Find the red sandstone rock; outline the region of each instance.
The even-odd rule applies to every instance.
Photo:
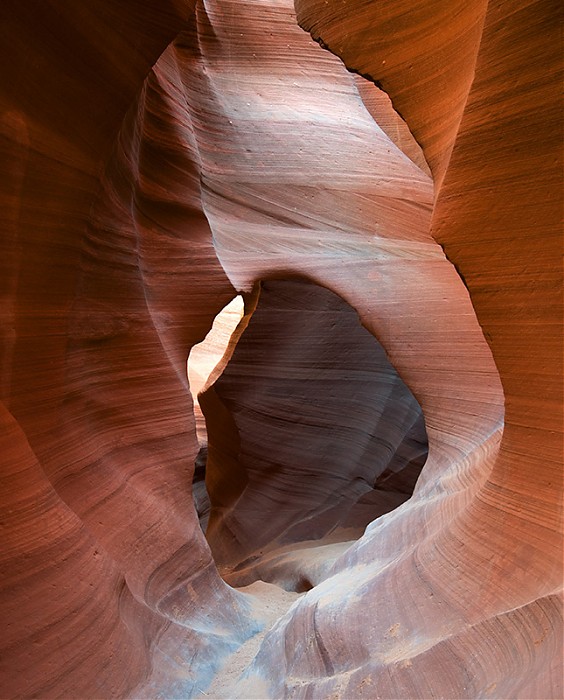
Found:
[[[415,4],[412,0],[384,0],[377,5],[369,0],[358,0],[352,4],[329,2],[322,0],[295,0],[299,23],[327,48],[343,59],[348,68],[377,82],[391,98],[395,108],[407,123],[411,132],[424,151],[438,189],[446,171],[473,78],[477,54],[481,42],[484,17],[488,7],[488,0],[455,0],[447,3],[435,0]]]
[[[216,314],[239,289],[249,292],[260,278],[298,274],[332,290],[357,311],[364,326],[375,335],[424,410],[430,454],[411,500],[373,523],[357,544],[273,550],[253,566],[260,575],[307,579],[316,584],[269,633],[245,679],[223,693],[229,697],[552,698],[562,697],[561,539],[562,383],[560,232],[561,173],[558,14],[556,3],[439,3],[295,0],[299,21],[352,69],[379,81],[422,149],[435,181],[429,178],[418,150],[388,104],[300,30],[287,0],[197,3],[138,0],[24,4],[8,0],[0,5],[0,146],[2,405],[0,695],[7,697],[199,697],[227,657],[267,620],[257,591],[236,591],[220,578],[198,523],[190,492],[197,446],[185,365],[190,347],[204,338]],[[221,458],[235,461],[234,440],[225,441]],[[245,483],[222,483],[227,500]],[[278,349],[291,357],[291,338]]]
[[[176,658],[192,658],[193,681],[183,681],[183,694],[206,681],[221,655],[257,625],[241,616],[248,605],[219,579],[193,510],[190,487],[196,444],[185,367],[189,346],[203,338],[214,316],[234,293],[215,257],[207,224],[199,205],[198,173],[190,146],[189,124],[179,130],[183,101],[175,60],[163,57],[136,100],[135,96],[155,60],[189,17],[190,8],[179,3],[156,6],[134,2],[113,6],[109,3],[27,6],[9,2],[2,5],[2,152],[10,166],[2,171],[2,200],[7,235],[2,237],[3,331],[2,389],[6,412],[2,494],[2,616],[3,620],[1,694],[6,697],[124,697],[154,671],[167,675],[171,642],[185,645]],[[205,615],[211,601],[221,609],[212,621]],[[170,675],[159,687],[172,689],[176,680]],[[195,599],[210,600],[192,614]],[[182,624],[189,615],[195,623],[188,628]]]

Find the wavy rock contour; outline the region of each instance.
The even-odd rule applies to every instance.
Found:
[[[9,0],[0,6],[0,151],[2,362],[1,592],[0,693],[6,697],[197,697],[211,689],[218,697],[557,698],[562,696],[562,546],[561,527],[562,400],[561,272],[554,262],[561,251],[561,189],[559,8],[554,2],[337,2],[289,0],[184,0],[22,4]],[[238,291],[250,297],[258,280],[303,278],[339,296],[380,344],[424,412],[429,454],[410,500],[371,523],[357,542],[309,549],[305,559],[316,562],[316,585],[299,597],[262,584],[240,589],[222,579],[193,507],[192,481],[198,446],[186,369],[188,350],[206,336],[215,316]],[[256,563],[255,573],[303,564],[298,526],[292,552],[282,547]],[[281,356],[292,358],[291,323],[277,345]],[[225,662],[246,672],[229,686],[220,669]],[[219,449],[227,466],[237,443],[228,438]],[[227,541],[209,529],[213,549],[230,551]],[[253,384],[234,389],[233,406]],[[240,663],[254,643],[253,663]]]

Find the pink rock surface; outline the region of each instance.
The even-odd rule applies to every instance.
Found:
[[[0,130],[1,405],[0,692],[1,697],[154,698],[199,697],[212,684],[217,696],[236,698],[562,698],[562,566],[561,507],[562,427],[561,242],[561,172],[558,6],[550,2],[331,2],[308,0],[288,0],[118,1],[19,3],[8,0],[0,5]],[[194,509],[191,487],[198,446],[186,369],[188,350],[206,336],[216,314],[241,290],[252,308],[252,291],[259,280],[299,277],[325,287],[356,311],[365,330],[375,336],[423,409],[430,453],[410,501],[377,519],[353,545],[324,540],[318,548],[299,530],[290,545],[280,542],[231,584],[250,583],[251,576],[316,584],[268,631],[244,677],[228,687],[221,683],[220,665],[274,617],[263,609],[269,586],[241,591],[221,579]],[[221,401],[212,401],[210,417],[225,427],[212,457],[230,477],[211,469],[209,487],[215,501],[243,492],[247,478],[235,469],[244,435]],[[279,327],[277,352],[292,364],[290,321]],[[226,389],[244,346],[244,335],[218,383]],[[377,80],[392,100],[349,73],[346,68]],[[225,537],[209,530],[213,548],[231,555]],[[294,480],[288,504],[313,493]],[[261,362],[270,373],[277,365],[270,349]],[[290,527],[272,511],[273,531]],[[264,446],[274,431],[262,420]],[[232,406],[243,400],[235,386]]]

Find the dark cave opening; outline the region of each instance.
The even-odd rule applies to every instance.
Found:
[[[258,300],[220,367],[199,397],[207,428],[207,445],[202,445],[196,464],[194,494],[198,512],[218,566],[225,571],[257,570],[257,563],[283,548],[285,552],[305,542],[341,542],[358,538],[369,523],[409,500],[428,454],[428,441],[422,408],[389,361],[379,341],[361,325],[356,311],[334,292],[304,279],[265,280],[256,288]],[[303,591],[315,584],[302,573],[296,572],[295,580],[284,586]]]

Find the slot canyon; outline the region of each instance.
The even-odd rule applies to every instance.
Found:
[[[4,0],[0,5],[0,283],[1,287],[0,698],[362,700],[560,700],[563,696],[563,491],[562,82],[562,4],[553,0]]]

